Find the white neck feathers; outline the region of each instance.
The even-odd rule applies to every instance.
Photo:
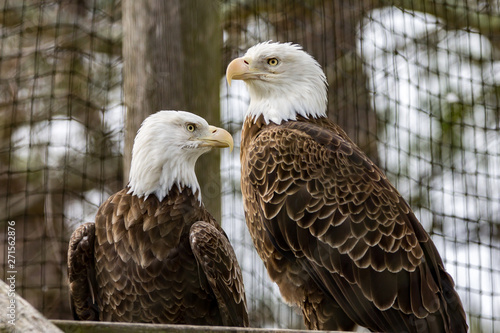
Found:
[[[323,96],[321,86],[318,92],[311,92],[295,90],[292,92],[278,92],[272,97],[263,96],[254,90],[250,83],[248,84],[251,102],[247,111],[246,116],[256,120],[262,115],[267,125],[270,121],[276,124],[281,124],[283,121],[296,120],[298,115],[307,118],[315,118],[326,117],[326,92]]]

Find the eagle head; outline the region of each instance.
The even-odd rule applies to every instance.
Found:
[[[195,173],[195,163],[200,156],[214,147],[233,147],[233,138],[226,130],[209,125],[206,120],[194,114],[183,111],[159,111],[144,120],[135,138],[132,153],[132,158],[129,179],[129,193],[146,198],[151,194],[155,194],[161,202],[175,184],[181,191],[183,187],[190,187],[193,193],[197,193],[201,203],[201,193]]]
[[[326,116],[327,98],[327,84],[326,77],[318,62],[298,45],[290,43],[278,43],[264,42],[251,47],[244,56],[233,60],[227,67],[226,77],[229,84],[234,80],[243,80],[248,88],[251,100],[247,115],[255,119],[262,115],[266,123],[273,122],[277,124],[287,120],[295,120],[297,115],[316,118]]]

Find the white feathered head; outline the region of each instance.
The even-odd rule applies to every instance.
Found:
[[[251,47],[244,56],[233,60],[227,67],[226,76],[229,85],[234,80],[243,80],[247,85],[251,100],[247,115],[253,118],[263,115],[266,123],[270,121],[279,124],[283,121],[290,120],[295,120],[297,115],[316,118],[326,116],[327,100],[327,84],[326,77],[318,62],[298,45],[290,43],[278,43],[264,42]]]
[[[214,147],[233,147],[233,138],[226,130],[209,125],[206,120],[194,114],[183,111],[159,111],[144,120],[134,141],[129,179],[129,193],[146,198],[153,193],[161,202],[175,184],[181,191],[183,187],[190,187],[193,193],[197,192],[201,203],[201,193],[195,172],[195,163],[200,156]]]

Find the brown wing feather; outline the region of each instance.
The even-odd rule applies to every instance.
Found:
[[[99,316],[97,289],[94,264],[94,252],[95,224],[90,221],[79,226],[73,233],[70,239],[68,251],[68,273],[70,297],[70,303],[74,319],[77,320],[85,320],[94,321],[98,320]]]
[[[304,121],[286,122],[280,126],[266,126],[259,132],[248,123],[244,129],[242,148],[242,184],[247,222],[255,244],[268,269],[269,274],[278,283],[284,298],[301,305],[308,282],[307,277],[288,274],[287,270],[300,266],[320,289],[337,303],[355,323],[373,330],[403,330],[414,332],[419,328],[434,332],[466,332],[465,315],[452,281],[445,271],[440,257],[432,242],[404,200],[383,174],[337,126],[325,119],[322,124]],[[302,288],[291,288],[290,284],[298,284]]]
[[[109,198],[100,208],[96,217],[95,259],[99,296],[102,301],[100,320],[109,321],[208,325],[223,325],[223,318],[215,295],[212,291],[206,276],[201,272],[191,249],[189,237],[191,226],[197,221],[205,221],[214,228],[221,229],[212,217],[197,200],[197,196],[186,187],[181,192],[175,187],[161,203],[154,195],[146,199],[127,194],[127,189],[122,190]]]
[[[200,267],[207,277],[209,284],[217,299],[219,307],[223,320],[224,326],[248,326],[248,317],[246,299],[241,269],[236,258],[234,251],[225,233],[208,223],[200,221],[192,225],[190,235],[191,247]]]

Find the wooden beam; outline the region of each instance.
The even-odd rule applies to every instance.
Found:
[[[77,333],[126,333],[130,332],[139,333],[160,332],[173,333],[311,333],[316,331],[281,329],[240,328],[238,327],[199,326],[191,325],[177,325],[155,324],[123,323],[74,321],[60,320],[52,320],[53,323],[67,333]],[[332,333],[341,333],[336,331],[330,331]],[[321,333],[326,333],[327,331],[321,331]]]

